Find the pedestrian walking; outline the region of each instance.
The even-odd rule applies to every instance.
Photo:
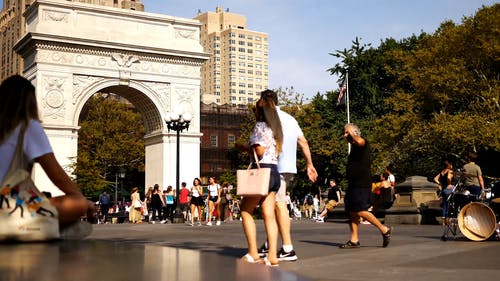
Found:
[[[383,247],[387,247],[390,241],[392,228],[389,226],[385,226],[368,210],[371,206],[370,198],[371,196],[371,170],[370,147],[369,142],[361,136],[361,130],[354,124],[350,123],[345,126],[343,136],[352,147],[348,157],[348,161],[346,170],[347,174],[348,186],[345,198],[345,208],[349,215],[350,219],[349,224],[351,235],[350,240],[339,247],[343,249],[359,248],[360,244],[358,234],[359,223],[361,218],[367,221],[379,229],[383,239]]]

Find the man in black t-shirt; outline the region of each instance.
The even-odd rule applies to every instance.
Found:
[[[387,247],[390,241],[391,227],[383,225],[372,213],[368,211],[371,205],[370,199],[371,189],[371,172],[370,147],[368,141],[361,136],[360,129],[355,125],[350,123],[345,126],[343,136],[351,146],[351,150],[348,159],[346,171],[348,183],[348,188],[344,199],[345,203],[345,209],[349,214],[350,220],[349,224],[351,233],[351,237],[349,241],[339,247],[344,249],[351,248],[359,248],[360,246],[358,235],[358,227],[360,222],[360,218],[362,218],[378,228],[383,237],[383,247]]]
[[[316,221],[320,223],[323,223],[325,218],[326,217],[328,212],[332,212],[335,207],[339,204],[341,196],[340,193],[340,188],[336,185],[336,181],[334,179],[330,179],[329,184],[329,186],[327,196],[327,203],[326,203],[324,208],[320,215],[318,217]]]

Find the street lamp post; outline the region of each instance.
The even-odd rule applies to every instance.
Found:
[[[123,179],[125,176],[125,172],[126,172],[125,168],[121,167],[120,167],[118,171],[115,172],[115,206],[118,206],[118,197],[117,193],[118,187],[118,178]]]
[[[184,129],[188,130],[190,123],[192,119],[192,115],[187,112],[181,114],[174,112],[172,112],[167,114],[165,121],[169,132],[171,130],[176,131],[176,207],[174,216],[173,223],[184,223],[184,218],[180,206],[179,196],[180,194],[180,175],[179,171],[180,151],[180,134]]]

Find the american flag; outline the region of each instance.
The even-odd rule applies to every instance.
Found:
[[[339,91],[339,94],[337,100],[337,105],[344,104],[345,104],[345,94],[347,90],[347,86],[346,81],[345,79]]]

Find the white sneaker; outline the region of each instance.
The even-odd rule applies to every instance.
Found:
[[[157,222],[153,221],[152,220],[152,224],[155,224]]]
[[[165,224],[166,222],[166,220],[164,220],[160,221],[161,224]]]
[[[324,223],[324,218],[318,217],[316,221],[316,222],[320,223]]]
[[[212,226],[212,222],[211,221],[207,222],[206,226],[207,225],[208,226]]]
[[[221,224],[221,221],[217,221],[216,224],[218,226],[222,225]]]

